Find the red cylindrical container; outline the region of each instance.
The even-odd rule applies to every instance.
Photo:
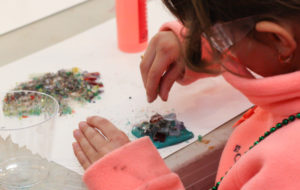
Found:
[[[118,44],[119,50],[130,53],[134,53],[142,51],[146,49],[148,41],[147,15],[147,0],[116,0],[116,16],[117,22]]]

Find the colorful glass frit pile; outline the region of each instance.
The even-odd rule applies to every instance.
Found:
[[[30,81],[19,84],[14,90],[26,90],[42,92],[52,96],[59,102],[60,108],[60,115],[71,114],[75,111],[70,107],[70,101],[72,100],[83,103],[88,102],[92,102],[97,99],[101,99],[100,95],[103,91],[103,83],[99,81],[100,79],[100,73],[96,72],[92,72],[82,71],[78,68],[73,68],[69,70],[60,70],[56,73],[47,73],[41,76],[37,77],[33,77]]]

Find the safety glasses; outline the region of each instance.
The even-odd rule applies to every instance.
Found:
[[[257,19],[257,16],[250,16],[252,17],[247,17],[232,21],[223,23],[218,23],[214,25],[210,28],[203,34],[205,38],[209,40],[214,48],[220,53],[223,53],[227,51],[235,44],[247,36],[254,27],[256,23]]]

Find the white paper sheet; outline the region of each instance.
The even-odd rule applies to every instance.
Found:
[[[41,19],[73,6],[88,0],[0,0],[0,35],[21,27]]]
[[[77,126],[80,121],[85,120],[87,116],[96,115],[100,115],[109,119],[132,138],[130,131],[133,124],[148,118],[153,114],[157,112],[162,114],[172,112],[176,112],[180,120],[184,121],[188,129],[194,132],[196,138],[175,146],[158,150],[163,158],[186,146],[194,141],[199,134],[204,135],[244,111],[251,106],[247,99],[225,82],[222,77],[203,79],[189,86],[180,86],[176,84],[172,90],[167,103],[158,100],[152,104],[148,104],[146,100],[146,96],[139,70],[140,57],[143,53],[131,54],[126,54],[119,51],[117,47],[116,30],[115,20],[114,19],[47,49],[41,51],[33,55],[0,68],[0,83],[2,89],[8,89],[14,86],[16,82],[26,80],[31,73],[54,72],[63,68],[71,68],[75,66],[92,72],[97,71],[102,74],[102,80],[105,86],[102,99],[93,104],[88,104],[83,107],[76,108],[76,114],[58,118],[56,124],[56,135],[53,148],[53,160],[79,173],[83,173],[73,153],[71,144],[75,141],[72,136],[72,132]],[[159,0],[149,2],[149,28],[150,36],[155,35],[162,23],[174,19],[165,10]]]

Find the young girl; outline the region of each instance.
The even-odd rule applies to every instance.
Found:
[[[227,143],[222,155],[214,189],[227,190],[251,190],[272,189],[289,190],[300,189],[300,182],[298,178],[300,173],[300,151],[297,147],[300,143],[300,113],[300,63],[300,0],[191,0],[164,0],[165,4],[178,18],[185,28],[178,23],[167,23],[151,41],[141,64],[141,71],[149,102],[153,101],[159,96],[166,101],[168,97],[168,93],[175,81],[184,84],[188,84],[200,78],[222,74],[226,80],[245,95],[257,106],[247,118],[237,126]],[[126,135],[119,130],[108,121],[102,118],[94,116],[79,124],[79,129],[73,132],[77,142],[73,144],[74,151],[81,165],[87,170],[84,176],[84,180],[90,190],[180,190],[184,188],[177,175],[171,172],[166,166],[149,139],[143,138],[130,143]],[[236,156],[235,147],[239,147],[240,156]],[[104,136],[100,135],[96,130],[101,130]]]

